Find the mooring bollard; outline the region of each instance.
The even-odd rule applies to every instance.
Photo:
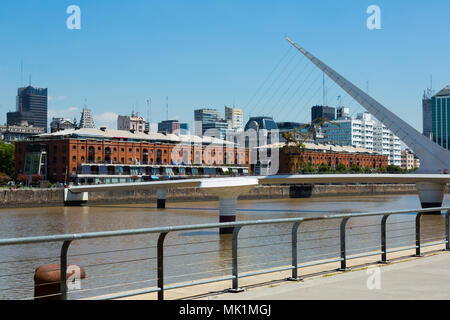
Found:
[[[34,276],[34,299],[45,300],[62,300],[60,277],[61,279],[60,264],[55,264],[53,265],[43,265],[36,268]],[[73,283],[70,281],[78,281],[86,277],[85,270],[81,267],[77,265],[70,265],[67,267],[66,278],[69,283]]]

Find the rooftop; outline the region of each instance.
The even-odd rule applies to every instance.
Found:
[[[35,139],[60,139],[69,138],[114,139],[122,139],[140,141],[147,141],[152,142],[156,141],[170,143],[185,143],[214,144],[224,144],[233,145],[233,143],[228,141],[206,136],[201,137],[193,135],[184,135],[166,134],[154,132],[145,133],[139,132],[135,132],[133,133],[129,131],[121,130],[89,128],[82,128],[78,129],[68,129],[56,132],[42,134],[35,136]]]
[[[310,143],[304,142],[305,150],[324,151],[340,152],[353,153],[377,154],[377,152],[364,148],[360,147],[346,146],[341,146],[329,144],[324,144]],[[282,142],[276,143],[268,145],[257,147],[260,148],[280,148],[284,147],[287,143]],[[292,147],[295,145],[291,143]]]
[[[450,96],[450,85],[448,86],[447,86],[438,92],[435,96]]]

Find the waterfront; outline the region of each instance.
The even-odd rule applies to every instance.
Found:
[[[0,210],[0,238],[23,237],[27,236],[85,232],[218,222],[217,202],[169,202],[166,210],[157,210],[154,203],[128,205],[108,205],[84,207],[53,207],[22,209],[13,208]],[[155,286],[156,250],[156,235],[146,236],[74,241],[69,250],[69,262],[81,265],[86,269],[87,279],[82,282],[82,290],[69,294],[69,298],[90,296],[129,289]],[[325,215],[331,213],[397,210],[421,207],[417,195],[392,195],[388,196],[331,197],[321,198],[239,201],[237,220],[251,220]],[[197,232],[185,232],[169,234],[166,241],[166,262],[167,283],[174,283],[192,279],[230,274],[231,266],[230,235],[219,235],[218,230]],[[33,274],[36,267],[43,264],[57,263],[61,243],[49,243],[40,245],[20,245],[0,248],[0,299],[32,298],[33,294]],[[290,264],[290,225],[268,225],[243,228],[240,234],[240,271]],[[337,256],[339,251],[339,220],[308,222],[301,226],[299,233],[299,257],[301,262]],[[350,219],[348,226],[348,254],[358,253],[362,250],[379,248],[380,239],[379,230],[380,217]],[[388,231],[388,246],[414,244],[414,215],[389,217]],[[444,232],[444,219],[440,216],[426,216],[422,230],[424,239],[438,238]],[[449,195],[445,196],[443,207],[450,204]],[[116,286],[122,283],[130,283],[125,286]]]

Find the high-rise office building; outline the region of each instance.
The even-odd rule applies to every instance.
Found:
[[[225,106],[225,119],[228,123],[230,129],[237,131],[241,131],[243,128],[243,110],[238,108],[232,108]]]
[[[220,113],[219,111],[215,109],[203,108],[204,109],[200,109],[194,110],[194,120],[196,121],[200,121],[203,123],[214,122],[219,120],[220,118]]]
[[[424,92],[424,93],[422,101],[422,107],[423,129],[423,133],[427,138],[432,139],[432,131],[433,133],[432,126],[432,91],[429,89]]]
[[[163,133],[171,133],[169,134],[175,133],[179,133],[180,131],[180,124],[178,120],[165,120],[163,121],[158,123],[158,132]]]
[[[36,127],[40,127],[45,128],[45,131],[47,131],[48,100],[48,95],[47,88],[42,88],[27,86],[18,89],[18,94],[16,100],[16,113],[27,114],[31,115],[33,124]]]
[[[431,98],[432,102],[432,131],[433,135],[432,140],[444,148],[450,151],[449,131],[450,133],[450,85],[444,88]]]
[[[350,119],[350,109],[347,107],[339,107],[338,109],[337,107],[336,118],[338,120],[343,120]]]
[[[82,128],[95,128],[95,126],[93,118],[91,112],[91,110],[86,108],[83,108],[81,115],[81,117],[79,127]]]
[[[311,122],[315,122],[316,119],[321,118],[329,120],[335,120],[336,116],[336,109],[333,107],[325,106],[321,106],[317,105],[319,106],[313,106],[311,109]]]
[[[228,124],[226,120],[222,120],[220,117],[220,112],[215,109],[203,108],[205,109],[198,109],[194,111],[194,119],[196,123],[195,130],[195,134],[201,136],[199,135],[204,135],[207,130],[208,134],[223,139],[225,138],[228,128]]]

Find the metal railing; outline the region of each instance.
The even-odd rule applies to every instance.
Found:
[[[340,270],[347,270],[347,262],[352,259],[371,256],[380,255],[382,263],[387,263],[388,253],[414,249],[416,256],[420,256],[423,247],[445,244],[446,251],[450,249],[450,207],[359,213],[330,214],[319,216],[232,222],[151,228],[55,235],[5,239],[0,239],[0,249],[6,246],[55,242],[62,242],[58,258],[60,265],[60,297],[63,301],[68,298],[68,284],[66,279],[68,263],[68,253],[71,243],[77,240],[94,239],[153,234],[157,236],[156,246],[126,249],[129,250],[138,250],[150,248],[156,249],[156,256],[142,259],[105,263],[123,263],[140,260],[156,259],[156,287],[144,288],[130,291],[101,295],[98,299],[111,299],[156,292],[158,299],[164,299],[164,291],[178,288],[227,280],[231,280],[230,292],[238,292],[242,290],[239,285],[239,279],[247,277],[281,271],[291,270],[291,280],[300,280],[299,269],[305,267],[336,262],[340,263]],[[232,271],[218,277],[195,279],[190,282],[166,283],[165,268],[164,260],[176,256],[183,256],[208,253],[208,251],[170,255],[165,255],[165,241],[168,234],[183,231],[197,231],[218,228],[233,228],[232,235],[220,235],[221,241],[225,243],[231,243],[231,262],[223,269]],[[267,238],[288,236],[288,241],[278,242],[290,251],[289,263],[280,266],[247,272],[239,272],[239,258],[246,258],[239,255],[239,249],[252,249],[256,247],[272,246],[275,242],[271,240],[266,243],[255,242],[253,246],[239,247],[239,243],[249,238],[239,238],[240,232],[246,226],[284,225],[290,232],[282,234],[259,234],[252,238]],[[355,218],[381,217],[381,222],[365,226],[353,226],[351,230],[370,227],[381,228],[371,233],[380,235],[380,243],[371,247],[363,248],[361,253],[351,255],[347,245],[349,228],[348,223]],[[387,248],[387,227],[388,218],[395,215],[407,215],[414,218],[414,227],[409,229],[414,230],[415,244],[407,246]],[[320,259],[320,255],[313,255],[311,260],[307,263],[299,263],[299,251],[306,249],[299,248],[299,244],[309,241],[316,242],[322,239],[339,239],[333,243],[339,245],[338,256]],[[428,239],[423,239],[422,216],[427,213],[444,211],[445,231],[443,237]],[[318,222],[326,220],[335,220],[340,223],[338,228],[334,229],[305,230],[299,232],[301,225],[307,222]],[[339,234],[335,236],[308,239],[299,241],[298,234],[337,230]],[[264,258],[270,256],[270,252],[263,251]],[[371,232],[362,232],[355,235],[367,235]],[[180,243],[171,246],[185,245],[188,243]],[[406,222],[399,221],[392,224],[401,224]],[[316,247],[309,247],[312,253]],[[116,249],[108,252],[123,251]],[[397,230],[408,230],[403,227]],[[181,275],[185,279],[188,275]],[[200,241],[192,244],[201,244]]]

